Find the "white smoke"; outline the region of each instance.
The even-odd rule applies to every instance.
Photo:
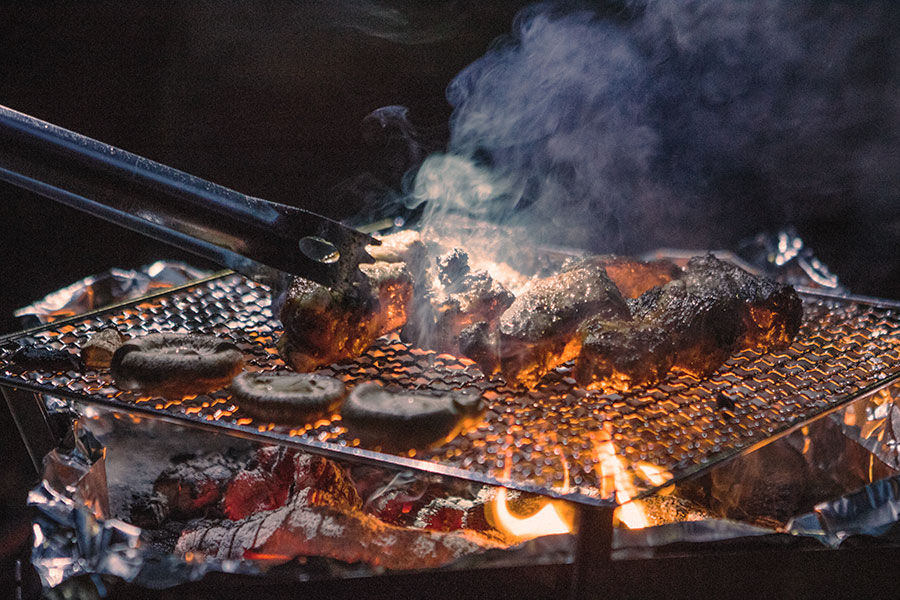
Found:
[[[452,81],[446,94],[454,109],[447,152],[428,157],[417,172],[407,200],[412,206],[426,200],[426,226],[440,230],[452,215],[461,214],[507,226],[523,226],[528,233],[522,243],[573,245],[600,251],[633,251],[661,245],[703,246],[732,245],[739,237],[792,222],[806,214],[858,216],[885,209],[897,214],[900,167],[900,2],[874,2],[655,0],[633,4],[614,20],[587,10],[566,11],[547,3],[520,12],[510,34]]]

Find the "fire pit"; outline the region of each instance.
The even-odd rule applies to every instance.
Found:
[[[613,540],[613,512],[624,504],[615,517],[627,524],[633,502],[702,474],[728,460],[807,427],[829,413],[857,403],[890,386],[900,374],[900,306],[889,302],[804,291],[804,325],[796,341],[783,352],[764,354],[749,349],[733,357],[709,379],[699,380],[684,376],[617,395],[579,389],[563,366],[533,392],[510,389],[497,378],[485,378],[471,361],[412,347],[388,335],[359,359],[320,369],[351,384],[374,380],[397,388],[443,390],[476,389],[490,405],[482,421],[445,445],[423,452],[391,453],[349,437],[336,414],[305,427],[292,427],[263,422],[243,414],[226,391],[172,401],[118,390],[106,372],[68,370],[51,372],[23,367],[11,359],[21,344],[74,351],[96,330],[111,323],[130,335],[158,331],[188,331],[219,335],[233,340],[247,357],[248,371],[275,371],[285,369],[272,345],[279,332],[270,312],[267,288],[233,274],[223,274],[165,293],[3,338],[0,381],[20,423],[29,423],[27,433],[36,456],[42,455],[40,445],[49,439],[33,394],[46,394],[113,411],[134,420],[165,421],[242,438],[292,447],[346,463],[401,469],[538,494],[552,499],[573,501],[579,508],[575,579],[581,592],[609,582],[598,573],[609,572]]]

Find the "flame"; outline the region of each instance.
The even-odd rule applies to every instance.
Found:
[[[562,534],[570,533],[573,529],[574,511],[570,504],[563,501],[548,500],[538,511],[529,516],[517,516],[510,511],[507,500],[507,488],[500,487],[493,501],[485,504],[486,517],[493,526],[507,537],[522,541],[545,535]],[[566,494],[569,490],[569,469],[567,461],[561,450],[557,449],[556,453],[560,456],[564,479],[561,492]],[[507,449],[504,465],[504,478],[509,479],[511,465],[511,450]],[[511,443],[511,438],[507,439]]]
[[[493,502],[487,503],[488,518],[497,529],[507,536],[521,540],[525,540],[546,535],[571,533],[573,520],[571,510],[567,510],[567,506],[561,502],[549,500],[535,513],[526,517],[521,517],[513,514],[509,509],[507,501],[507,488],[500,487]]]
[[[634,478],[659,489],[656,494],[663,495],[671,494],[675,486],[666,484],[672,479],[672,474],[659,466],[641,461],[630,463],[618,455],[609,431],[603,430],[594,434],[594,457],[600,476],[600,490],[603,498],[613,498],[620,506],[614,511],[614,519],[620,524],[630,529],[640,529],[652,525],[643,502],[634,498],[639,494]],[[507,500],[507,489],[500,487],[494,500],[486,505],[486,511],[489,522],[508,537],[524,540],[544,535],[569,533],[573,530],[574,510],[568,502],[549,500],[535,513],[526,517],[515,515],[510,511]],[[570,490],[569,467],[566,457],[558,447],[556,453],[560,457],[563,482],[560,492],[566,493]],[[504,468],[504,477],[508,479],[511,462],[508,455]]]
[[[606,430],[594,435],[594,456],[601,474],[600,490],[604,498],[613,497],[620,506],[614,511],[614,519],[629,529],[641,529],[651,525],[643,502],[633,499],[637,494],[637,489],[627,469],[627,464],[617,453],[610,434]],[[672,474],[655,465],[644,462],[634,464],[634,472],[654,486],[662,486],[672,478]],[[659,491],[664,495],[672,492],[673,485]]]

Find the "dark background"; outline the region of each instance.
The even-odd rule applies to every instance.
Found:
[[[521,0],[413,3],[354,0],[323,2],[268,0],[260,2],[210,1],[130,3],[88,0],[77,2],[0,3],[0,103],[12,108],[246,193],[310,209],[342,220],[364,208],[359,195],[345,193],[362,179],[396,188],[402,171],[394,159],[397,141],[381,136],[364,117],[382,106],[404,105],[427,147],[438,149],[447,138],[450,109],[443,92],[455,73],[483,54],[493,38],[508,31]],[[211,267],[190,255],[0,182],[0,333],[18,329],[12,311],[87,275],[114,267],[133,268],[166,257]],[[857,293],[900,298],[900,270],[896,253],[900,232],[897,223],[871,220],[864,224],[833,216],[800,218],[793,224],[822,259]],[[5,407],[0,410],[4,452],[0,483],[0,596],[12,583],[12,560],[23,556],[30,525],[24,495],[36,478]],[[754,219],[764,222],[763,215],[743,215],[745,230]]]
[[[214,1],[124,3],[117,1],[0,3],[0,104],[249,194],[304,207],[342,220],[361,209],[359,197],[338,191],[362,175],[387,186],[399,184],[394,142],[374,130],[364,117],[381,106],[404,105],[425,139],[437,147],[446,139],[450,108],[443,96],[446,85],[459,70],[482,54],[493,38],[507,31],[521,1],[479,2],[310,2],[275,0],[252,2]],[[0,182],[0,334],[19,329],[12,311],[82,277],[114,267],[132,268],[168,257],[211,268],[196,257]],[[25,493],[37,480],[5,405],[0,410],[3,455],[0,470],[0,596],[12,597],[15,558],[26,560],[30,518],[25,506]],[[34,590],[34,575],[25,568],[26,590]]]

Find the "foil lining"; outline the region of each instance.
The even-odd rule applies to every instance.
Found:
[[[900,470],[900,387],[891,386],[853,404],[839,414],[833,417],[840,425],[843,432],[847,437],[855,441],[888,466],[896,470]]]
[[[47,295],[42,299],[28,306],[16,310],[14,314],[25,328],[51,323],[56,320],[89,312],[109,305],[143,296],[164,289],[184,284],[205,277],[211,273],[176,261],[158,261],[135,270],[112,269],[105,272],[87,277],[62,289]]]
[[[876,537],[882,536],[892,531],[900,520],[900,476],[894,476],[873,483],[853,493],[835,500],[817,505],[812,512],[793,518],[786,528],[788,532],[796,535],[812,537],[831,547],[838,547],[847,539],[852,536],[862,535]]]
[[[53,588],[76,577],[87,576],[100,596],[105,596],[109,578],[133,583],[146,588],[161,589],[200,579],[209,572],[259,574],[260,570],[255,564],[242,561],[186,560],[160,552],[142,543],[140,528],[110,516],[108,489],[106,479],[106,448],[76,419],[70,435],[71,446],[54,449],[44,458],[44,472],[42,482],[28,494],[28,504],[37,512],[33,524],[32,562],[45,589]]]
[[[129,419],[121,413],[87,407],[73,423],[73,430],[64,446],[50,453],[45,460],[44,480],[29,496],[29,504],[35,508],[33,562],[46,588],[55,587],[77,576],[87,577],[101,597],[113,581],[120,580],[145,588],[162,589],[198,580],[210,572],[263,575],[274,565],[265,561],[241,560],[183,559],[142,541],[142,530],[116,517],[124,518],[121,498],[111,512],[109,495],[114,487],[124,489],[121,479],[139,477],[146,469],[122,472],[130,458],[112,456],[121,463],[118,471],[112,468],[107,452],[128,450],[118,446],[115,439],[127,439],[136,428],[163,441],[178,435],[178,426],[161,422]],[[679,552],[708,551],[711,547],[758,548],[782,547],[804,539],[835,546],[853,534],[879,535],[890,529],[900,513],[900,475],[878,482],[834,501],[817,505],[814,512],[794,519],[785,528],[760,526],[732,519],[713,518],[664,524],[637,530],[615,529],[613,540],[613,559],[651,558]],[[574,535],[555,535],[533,539],[506,549],[463,557],[442,570],[499,568],[532,564],[565,564],[574,561]],[[319,578],[369,577],[380,574],[378,569],[320,558],[309,566],[295,561],[278,573],[281,579],[302,581]],[[198,432],[227,442],[227,436]],[[752,453],[736,460],[748,460]]]

